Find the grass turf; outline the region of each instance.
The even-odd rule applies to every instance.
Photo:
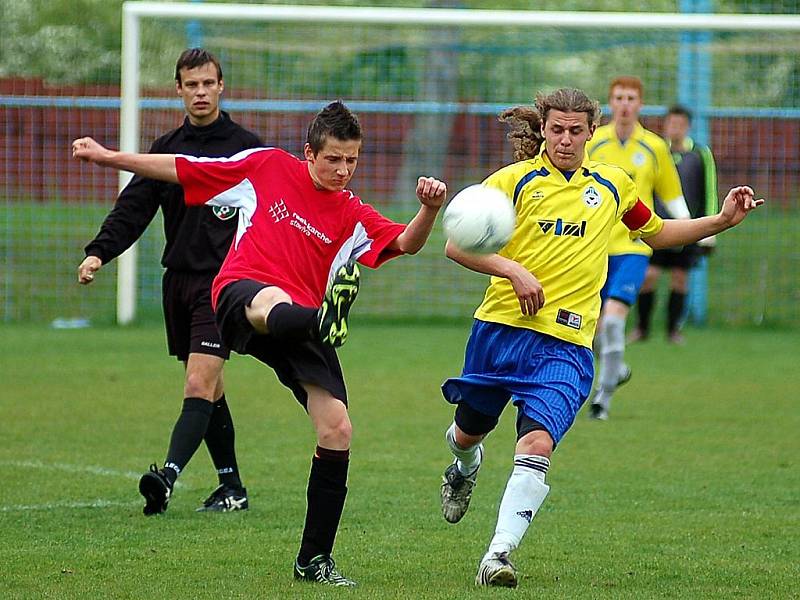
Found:
[[[152,461],[162,462],[182,393],[182,367],[166,355],[160,326],[55,330],[26,325],[4,326],[0,368],[2,380],[0,546],[3,550],[1,598],[137,598],[161,595],[178,598],[324,598],[345,593],[364,598],[548,597],[553,598],[785,598],[795,596],[800,578],[798,437],[796,333],[762,330],[688,330],[686,347],[669,346],[657,337],[628,349],[634,379],[618,392],[609,422],[590,422],[583,413],[556,452],[548,479],[552,491],[514,558],[523,576],[517,591],[476,589],[471,581],[492,531],[499,499],[511,466],[514,414],[509,410],[487,442],[487,455],[468,515],[454,527],[441,518],[438,502],[440,476],[449,459],[442,435],[453,413],[437,391],[442,379],[459,372],[468,326],[376,326],[357,323],[341,355],[349,387],[354,435],[348,499],[334,554],[343,573],[359,581],[358,589],[342,592],[294,582],[290,573],[303,522],[306,482],[314,438],[309,420],[268,368],[247,357],[234,357],[226,369],[227,393],[236,424],[240,467],[251,498],[250,512],[207,516],[193,511],[216,484],[207,453],[202,447],[182,476],[166,515],[143,518],[136,480]]]

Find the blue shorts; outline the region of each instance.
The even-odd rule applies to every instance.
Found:
[[[601,299],[604,301],[609,298],[617,300],[631,306],[635,304],[640,289],[644,281],[649,261],[649,256],[637,254],[626,254],[622,255],[609,256],[607,280],[601,291]]]
[[[578,412],[590,393],[594,374],[592,350],[535,331],[475,320],[465,354],[465,364],[461,377],[447,379],[442,386],[442,393],[447,401],[454,404],[464,402],[476,411],[495,417],[501,414],[510,399],[528,417],[544,426],[555,442],[559,442],[573,423]]]

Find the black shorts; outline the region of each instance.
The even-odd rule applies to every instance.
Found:
[[[687,270],[694,266],[699,255],[698,247],[694,244],[682,247],[680,250],[668,249],[663,249],[655,250],[649,262],[656,266],[667,269],[672,268],[681,268]]]
[[[239,280],[225,286],[219,294],[216,313],[217,325],[227,346],[241,354],[247,354],[270,366],[276,373],[281,383],[290,389],[298,401],[306,408],[307,395],[301,384],[306,383],[318,386],[328,391],[347,406],[347,392],[340,363],[334,349],[317,341],[292,342],[276,339],[269,335],[259,335],[246,318],[245,307],[249,306],[256,294],[268,285],[252,280]]]
[[[211,304],[210,290],[214,275],[179,272],[167,270],[164,274],[162,284],[162,294],[165,323],[169,353],[182,361],[187,361],[190,353],[197,353],[215,356],[227,360],[231,352],[223,343],[217,328]]]

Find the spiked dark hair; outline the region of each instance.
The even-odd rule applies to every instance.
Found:
[[[307,141],[313,153],[317,154],[323,147],[327,136],[331,136],[339,140],[345,141],[362,139],[362,130],[357,118],[340,99],[329,104],[319,111],[310,124],[307,133]]]

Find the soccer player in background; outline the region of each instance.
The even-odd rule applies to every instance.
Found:
[[[131,154],[109,151],[90,138],[73,141],[73,155],[87,161],[182,185],[187,205],[239,208],[238,223],[232,246],[212,286],[212,300],[223,341],[237,353],[248,354],[270,366],[307,411],[318,437],[307,488],[307,513],[301,544],[294,566],[295,578],[338,586],[356,585],[337,571],[331,553],[344,504],[352,432],[346,388],[335,348],[344,342],[348,333],[348,314],[359,288],[359,270],[354,260],[373,268],[398,255],[418,253],[428,238],[446,194],[446,184],[432,177],[419,177],[415,190],[421,208],[406,226],[390,221],[347,189],[357,165],[363,136],[356,116],[341,102],[333,102],[320,111],[309,125],[303,161],[277,148],[248,150],[224,161],[177,155]]]
[[[649,337],[651,319],[658,281],[663,270],[668,269],[670,273],[670,293],[667,306],[667,338],[671,343],[682,344],[684,340],[681,330],[688,288],[688,272],[696,263],[699,258],[710,253],[715,245],[715,237],[711,236],[698,242],[676,249],[654,251],[637,302],[637,325],[629,337],[629,342],[645,340]],[[669,108],[663,124],[663,133],[668,144],[679,175],[684,196],[692,217],[714,214],[718,209],[716,167],[712,152],[708,146],[695,143],[688,135],[692,117],[688,109],[678,104]],[[666,217],[663,205],[656,199],[656,213]]]
[[[441,491],[443,518],[456,524],[465,515],[484,455],[483,439],[494,429],[509,399],[517,407],[517,436],[512,471],[501,500],[495,532],[476,574],[477,585],[516,587],[519,578],[509,555],[517,548],[548,493],[546,478],[553,450],[567,432],[590,392],[594,373],[592,343],[601,306],[600,291],[606,277],[608,248],[618,222],[653,248],[685,245],[736,225],[763,200],[754,200],[752,189],[743,185],[730,190],[719,214],[691,220],[662,220],[640,198],[635,184],[622,168],[588,159],[584,148],[594,133],[600,114],[599,104],[580,90],[565,88],[537,96],[534,107],[515,107],[504,112],[500,119],[511,123],[516,162],[490,175],[483,184],[501,189],[513,200],[518,220],[510,242],[496,254],[471,256],[448,242],[446,256],[469,269],[492,276],[483,301],[476,311],[461,376],[444,381],[442,394],[455,407],[454,420],[444,435],[455,460],[445,471]]]
[[[689,212],[682,194],[678,175],[666,144],[660,136],[644,128],[639,121],[644,95],[642,83],[637,77],[624,76],[613,79],[609,87],[609,103],[612,113],[611,122],[598,128],[591,141],[587,143],[587,155],[592,160],[622,167],[635,182],[640,200],[652,211],[656,193],[672,218],[689,218]],[[607,420],[613,395],[617,387],[630,379],[632,373],[624,360],[626,319],[643,283],[652,249],[639,238],[632,239],[623,224],[619,223],[614,230],[609,244],[608,271],[606,283],[601,293],[602,307],[594,348],[599,362],[598,379],[590,408],[590,417]]]
[[[224,388],[223,367],[231,352],[218,335],[211,306],[210,286],[230,246],[237,224],[237,208],[185,205],[181,186],[136,175],[122,191],[95,238],[84,247],[86,256],[78,268],[78,283],[91,284],[100,268],[124,252],[141,236],[160,208],[163,214],[166,243],[161,262],[165,269],[162,286],[163,304],[169,354],[184,363],[183,407],[173,429],[163,469],[155,465],[140,478],[139,489],[146,500],[144,515],[158,514],[166,510],[175,481],[204,440],[218,475],[219,485],[197,510],[227,512],[249,508],[247,494],[240,477],[235,450],[235,431]],[[200,156],[227,157],[246,149],[264,146],[258,136],[235,123],[218,105],[225,86],[220,63],[210,52],[200,48],[184,50],[176,62],[175,87],[187,114],[182,125],[157,139],[150,148],[150,153],[181,153]]]

